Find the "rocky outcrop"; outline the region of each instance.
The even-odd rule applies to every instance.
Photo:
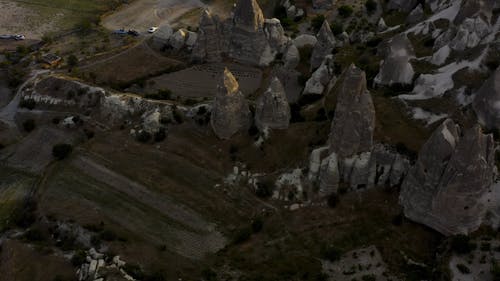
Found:
[[[308,46],[312,47],[316,45],[317,41],[317,39],[315,36],[308,34],[302,34],[293,39],[293,43],[298,49]]]
[[[158,30],[153,34],[152,39],[152,46],[158,49],[162,49],[168,45],[169,44],[169,40],[173,33],[173,29],[169,26],[171,25],[166,24],[158,28]]]
[[[421,21],[425,19],[425,16],[424,11],[422,7],[422,5],[417,5],[417,7],[411,11],[411,12],[406,19],[406,22],[410,24],[414,24]]]
[[[482,39],[490,34],[491,30],[490,25],[481,17],[477,17],[473,19],[469,18],[465,19],[461,25],[459,26],[455,36],[451,41],[449,45],[452,49],[458,51],[462,51],[468,48],[473,48],[479,45]]]
[[[170,45],[173,49],[178,50],[184,47],[188,35],[187,31],[183,29],[180,29],[177,31],[170,37],[169,42]]]
[[[484,135],[478,125],[466,130],[462,135],[458,126],[448,118],[432,135],[422,148],[417,161],[408,174],[403,183],[399,201],[403,205],[405,216],[417,222],[422,223],[446,235],[463,233],[467,234],[477,229],[482,222],[486,209],[480,199],[486,193],[493,182],[495,170],[494,155],[494,143],[492,135]]]
[[[322,10],[327,10],[332,8],[334,4],[334,0],[314,0],[312,1],[313,9]]]
[[[387,25],[382,17],[381,17],[377,24],[377,30],[378,32],[382,32],[388,29]]]
[[[418,0],[390,0],[388,4],[387,5],[387,10],[397,10],[403,12],[409,12],[413,10],[418,3]]]
[[[268,89],[256,100],[255,120],[255,124],[262,132],[265,128],[276,129],[287,129],[289,125],[291,113],[284,88],[279,79],[274,76]]]
[[[335,87],[337,87],[336,91],[337,103],[331,129],[329,140],[330,151],[336,153],[342,159],[348,157],[364,152],[371,151],[373,142],[373,136],[375,125],[375,110],[371,96],[367,89],[365,73],[352,64],[344,73]]]
[[[317,41],[313,49],[310,62],[311,70],[313,70],[320,66],[326,56],[331,54],[335,46],[335,39],[333,34],[327,21],[325,20],[322,25],[317,35]]]
[[[324,59],[321,65],[311,76],[306,83],[303,93],[303,95],[320,95],[324,93],[328,86],[334,83],[334,71],[334,66],[333,55],[327,55]]]
[[[298,65],[300,62],[300,53],[297,47],[293,44],[289,42],[285,52],[284,59],[284,66],[289,69],[295,69]]]
[[[411,84],[415,72],[409,60],[415,57],[415,53],[410,42],[405,34],[399,34],[382,44],[379,48],[381,55],[385,57],[381,64],[379,73],[377,75],[374,80],[375,83],[381,85],[404,84]]]
[[[228,139],[237,132],[247,130],[249,127],[251,119],[251,115],[247,101],[239,89],[239,85],[232,73],[226,68],[224,72],[221,84],[218,88],[218,91],[213,104],[210,122],[215,134],[222,139]]]
[[[480,123],[489,128],[493,128],[500,129],[500,68],[498,68],[489,79],[485,82],[476,95],[473,103],[473,107]]]
[[[221,60],[221,56],[223,51],[221,43],[221,39],[222,35],[221,30],[221,25],[217,17],[212,16],[212,15],[208,10],[204,10],[201,17],[199,25],[198,37],[193,47],[192,56],[193,60],[199,62],[216,62]]]
[[[232,17],[222,21],[217,17],[211,15],[209,11],[204,11],[200,20],[198,37],[193,47],[192,59],[197,62],[208,62],[221,61],[223,57],[228,57],[240,63],[263,66],[269,65],[275,58],[276,54],[284,52],[289,39],[285,34],[280,22],[278,19],[272,19],[266,20],[256,0],[238,0]]]

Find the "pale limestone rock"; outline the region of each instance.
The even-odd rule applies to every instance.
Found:
[[[308,34],[302,34],[293,39],[293,43],[298,49],[308,46],[313,47],[315,46],[317,42],[317,38],[315,36]]]
[[[193,47],[192,54],[192,60],[199,62],[215,62],[220,61],[223,51],[222,37],[223,37],[221,30],[222,26],[219,22],[218,18],[213,16],[208,10],[204,10],[201,17],[200,21],[197,39]]]
[[[336,152],[339,158],[343,159],[364,152],[371,151],[373,142],[373,135],[375,127],[375,110],[371,96],[367,89],[365,73],[361,70],[352,64],[344,73],[336,86],[336,91],[337,103],[334,117],[332,123],[329,141],[330,152]]]
[[[500,68],[498,68],[493,74],[483,85],[479,90],[474,99],[473,103],[473,107],[480,123],[488,128],[493,128],[500,129]]]
[[[480,198],[489,190],[493,182],[495,172],[494,149],[494,143],[492,135],[485,135],[481,132],[481,128],[477,125],[467,130],[461,135],[459,127],[451,120],[447,119],[432,135],[422,148],[415,166],[410,171],[403,183],[399,201],[403,205],[405,216],[417,222],[422,223],[446,235],[467,234],[475,230],[481,225],[487,208]]]
[[[404,33],[395,36],[381,46],[381,54],[386,57],[381,64],[379,73],[377,75],[374,80],[375,83],[381,85],[404,84],[411,84],[415,73],[409,59],[415,58],[415,53],[410,42]]]
[[[310,62],[311,70],[313,70],[320,66],[326,56],[331,55],[332,51],[335,46],[335,39],[333,34],[327,21],[325,20],[322,25],[317,35],[317,41],[313,49]]]
[[[289,43],[284,56],[284,64],[286,68],[290,69],[294,69],[297,67],[300,62],[300,53],[297,47],[293,44]]]
[[[211,125],[216,135],[222,139],[228,139],[237,132],[246,130],[249,128],[251,115],[247,101],[239,89],[238,83],[230,71],[226,68],[224,71],[222,82],[218,88],[218,92],[215,98],[211,115]]]
[[[306,83],[303,93],[303,95],[322,95],[328,87],[328,86],[334,77],[334,64],[332,54],[325,57],[323,62],[320,67],[316,69]]]
[[[277,77],[274,77],[268,89],[256,100],[255,121],[256,126],[262,131],[266,128],[273,129],[287,129],[289,125],[291,113],[285,91],[281,83]]]
[[[336,153],[331,153],[328,157],[324,158],[321,162],[320,168],[319,183],[319,189],[318,194],[321,196],[326,196],[333,193],[337,193],[340,180],[340,176],[338,159]]]

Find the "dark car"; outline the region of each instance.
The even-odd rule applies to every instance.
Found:
[[[130,35],[135,36],[139,36],[139,32],[138,32],[134,30],[128,30],[127,34],[128,33]]]

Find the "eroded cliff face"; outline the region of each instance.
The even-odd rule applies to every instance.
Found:
[[[284,88],[280,81],[277,77],[274,77],[268,89],[256,100],[255,120],[255,124],[262,132],[265,128],[274,129],[287,129],[289,125],[291,116],[290,109]]]
[[[375,110],[371,96],[367,89],[365,73],[352,64],[345,72],[339,83],[336,94],[337,98],[337,103],[334,117],[332,122],[329,140],[329,146],[330,152],[334,152],[341,158],[349,157],[364,152],[371,151],[373,143],[373,135],[375,127]]]
[[[275,19],[265,19],[261,9],[255,0],[239,0],[236,5],[233,17],[223,21],[216,16],[211,15],[210,11],[205,11],[200,19],[198,39],[193,48],[192,59],[197,62],[212,62],[221,61],[222,57],[226,56],[238,62],[251,65],[266,66],[270,64],[278,53],[283,53],[287,44],[290,39],[286,36],[279,20]]]
[[[232,73],[226,68],[224,71],[223,77],[213,104],[211,116],[211,125],[215,134],[222,139],[228,139],[239,131],[243,131],[249,128],[251,120],[251,115],[247,101],[242,93],[239,89],[238,83]]]
[[[478,92],[473,102],[473,107],[477,115],[479,122],[485,126],[489,128],[493,128],[500,129],[500,68],[498,68],[493,74],[483,85]]]
[[[458,126],[448,118],[432,135],[422,148],[417,161],[403,182],[400,198],[400,202],[403,206],[405,215],[412,220],[422,223],[446,235],[451,235],[461,233],[469,233],[477,229],[482,223],[486,208],[480,199],[492,185],[495,173],[494,154],[494,144],[492,136],[483,134],[478,125],[466,130],[462,135]]]

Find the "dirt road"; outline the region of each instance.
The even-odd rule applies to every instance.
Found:
[[[129,5],[124,5],[120,10],[103,19],[102,25],[108,29],[113,30],[122,28],[127,29],[134,29],[140,31],[144,31],[153,26],[160,26],[168,23],[172,25],[183,15],[192,10],[206,7],[206,5],[199,0],[138,0]]]

